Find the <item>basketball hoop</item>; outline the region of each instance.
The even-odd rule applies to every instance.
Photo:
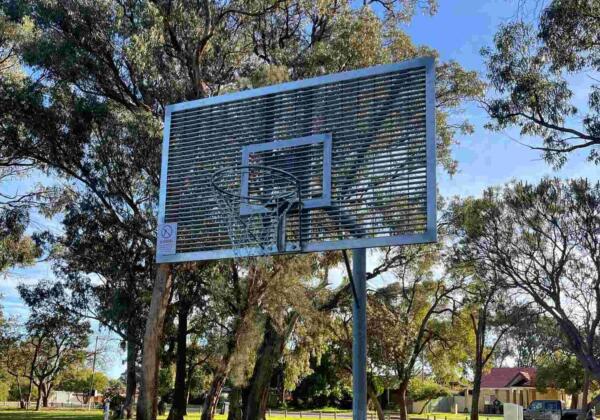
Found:
[[[217,215],[220,219],[220,225],[225,225],[236,256],[241,257],[248,256],[241,250],[251,248],[261,248],[264,254],[281,253],[288,251],[300,251],[300,234],[297,235],[298,244],[287,244],[287,216],[292,208],[297,207],[298,213],[298,233],[301,225],[301,186],[299,180],[292,174],[281,169],[266,166],[254,165],[247,165],[223,168],[213,173],[211,180],[211,184],[218,206]]]

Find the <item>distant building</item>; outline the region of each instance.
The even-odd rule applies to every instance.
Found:
[[[91,402],[93,404],[101,404],[103,400],[102,394],[94,390],[94,395],[90,398],[87,393],[56,390],[51,392],[49,399],[49,405],[55,407],[79,406],[86,405]]]
[[[560,400],[566,403],[570,402],[570,396],[567,396],[563,390],[554,388],[549,388],[544,392],[536,391],[536,374],[537,372],[535,368],[492,368],[492,370],[482,378],[480,398],[479,399],[479,408],[480,412],[491,413],[499,411],[499,407],[504,403],[512,403],[527,407],[531,401],[538,399],[547,399]],[[465,404],[467,409],[470,410],[472,398],[472,390],[470,389],[465,394],[466,399]]]

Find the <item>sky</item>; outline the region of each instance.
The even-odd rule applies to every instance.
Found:
[[[464,107],[460,117],[466,117],[475,127],[475,134],[459,137],[461,143],[454,148],[454,156],[459,162],[459,172],[451,177],[438,170],[438,189],[444,197],[478,195],[488,186],[501,185],[516,179],[535,182],[545,176],[572,177],[585,177],[595,180],[600,178],[600,167],[586,161],[584,153],[574,153],[561,169],[555,172],[541,157],[538,153],[514,142],[519,132],[512,130],[500,133],[487,131],[483,126],[488,120],[484,111],[473,103]],[[517,0],[439,0],[439,10],[435,16],[418,15],[405,28],[416,44],[432,47],[439,51],[441,60],[455,60],[465,68],[485,75],[485,68],[480,52],[481,48],[490,46],[498,26],[514,18],[517,14]],[[32,284],[41,279],[53,277],[49,264],[40,263],[33,267],[12,270],[5,279],[0,280],[0,304],[7,315],[19,315],[23,320],[27,312],[15,289],[18,283]],[[117,361],[124,359],[124,355],[118,348],[118,341],[103,330],[100,334],[104,343],[109,349],[106,359],[113,361],[100,367],[111,377],[118,377],[126,367]],[[585,109],[586,93],[589,80],[583,76],[572,80],[575,90],[575,103]],[[36,227],[49,227],[54,230],[60,229],[59,220],[48,221],[36,215],[33,222]],[[375,287],[387,280],[383,278],[374,280],[370,286]],[[367,268],[375,266],[375,257],[371,256]],[[27,182],[8,187],[25,189]],[[333,277],[343,275],[339,269]]]

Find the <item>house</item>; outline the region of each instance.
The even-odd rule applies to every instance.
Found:
[[[480,412],[489,413],[495,412],[499,403],[495,403],[496,399],[501,403],[512,403],[527,407],[531,401],[538,399],[549,399],[560,400],[566,403],[570,400],[563,390],[554,388],[548,388],[544,393],[536,390],[536,368],[492,368],[490,372],[482,377],[481,390],[479,401],[479,408]],[[470,389],[465,393],[466,399],[465,403],[467,409],[470,410],[472,398],[472,390]]]

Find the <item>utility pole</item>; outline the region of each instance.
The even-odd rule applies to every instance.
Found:
[[[88,410],[91,410],[91,400],[93,396],[94,386],[94,379],[96,363],[97,354],[98,342],[98,335],[96,335],[94,352],[93,353],[92,376],[91,374],[90,389],[88,395]]]

